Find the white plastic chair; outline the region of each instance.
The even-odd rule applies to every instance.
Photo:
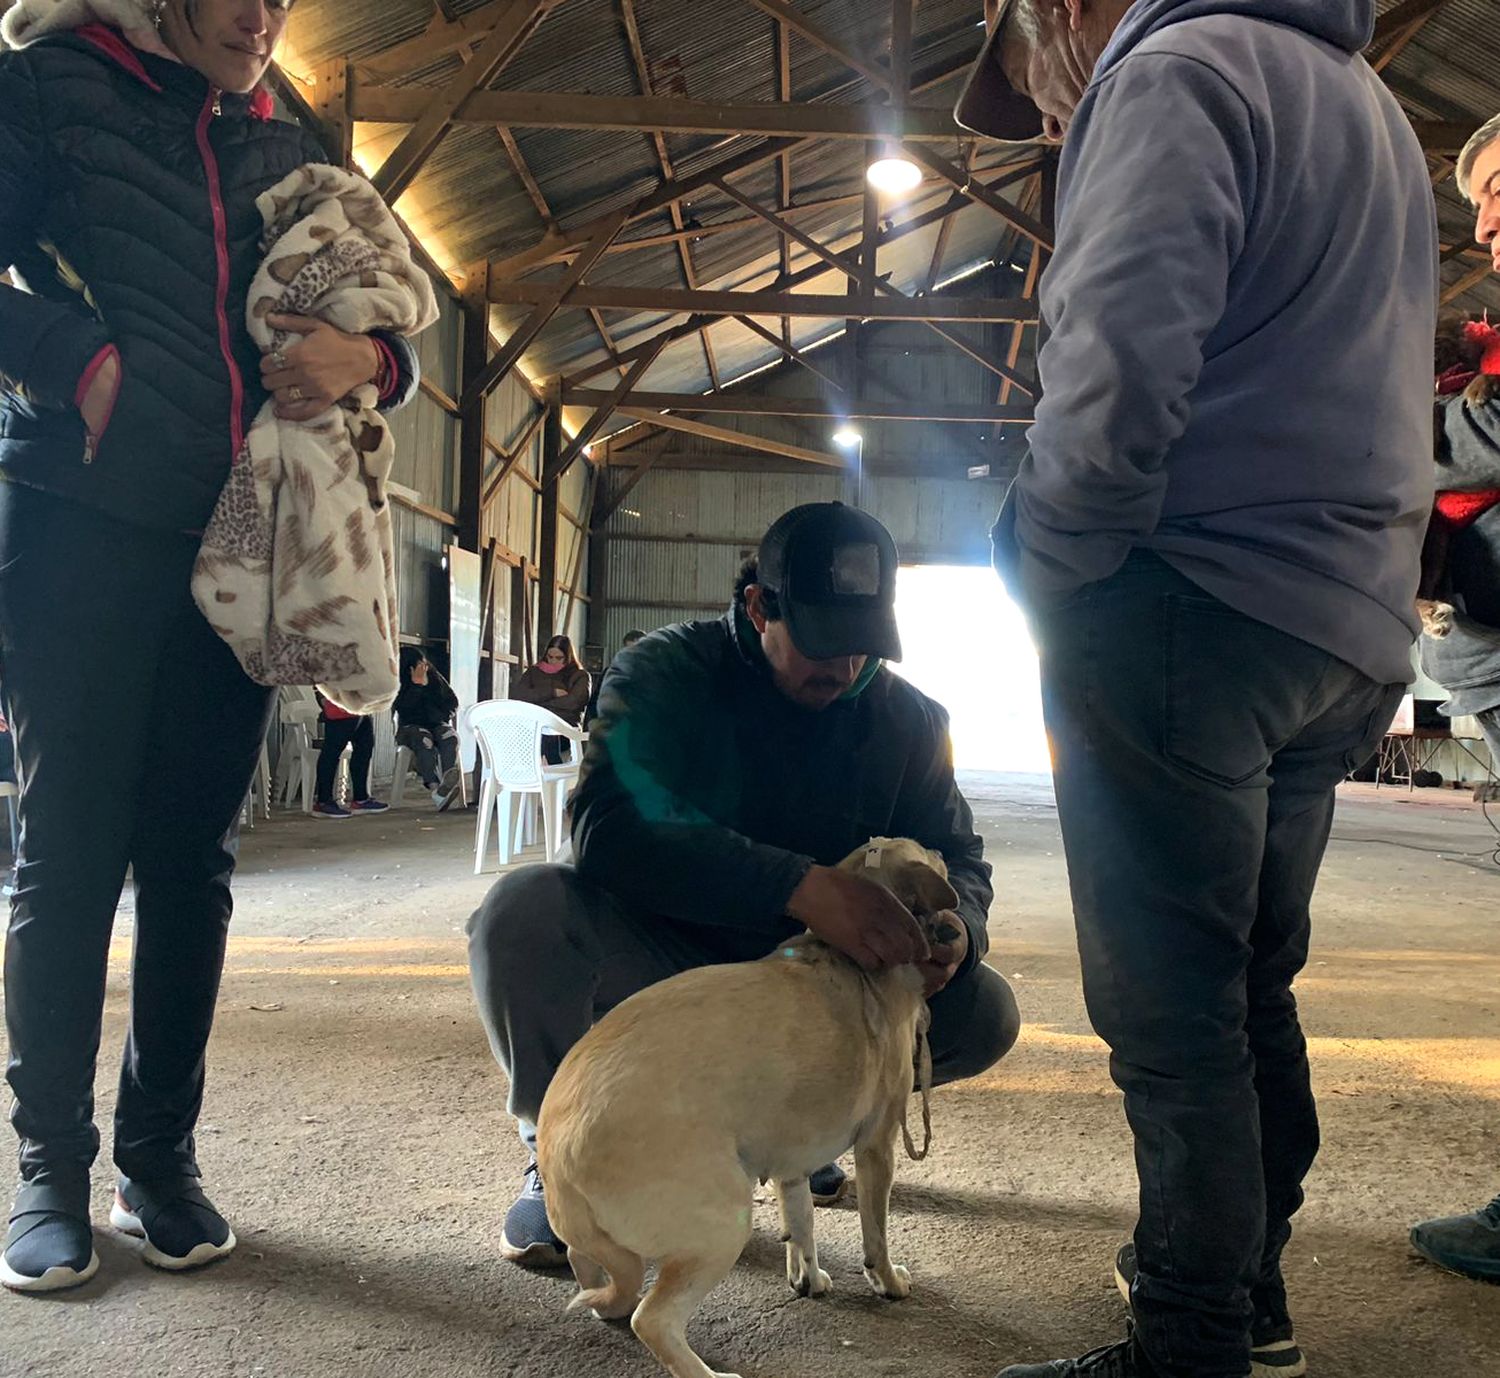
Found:
[[[272,794],[272,787],[268,745],[263,742],[255,771],[242,810],[242,824],[253,830],[256,814],[260,811],[265,819],[269,819]]]
[[[281,709],[282,741],[280,775],[282,782],[282,805],[289,808],[300,792],[303,813],[311,814],[315,800],[315,776],[321,748],[315,740],[315,727],[321,711],[315,699],[298,699],[283,702]],[[352,745],[341,755],[335,786],[335,798],[346,793]]]
[[[19,787],[15,782],[0,782],[0,798],[4,798],[8,806],[11,850],[13,860],[18,856],[19,840],[18,809]]]
[[[566,738],[581,745],[587,734],[540,706],[509,700],[491,700],[467,708],[464,717],[478,744],[483,774],[476,833],[475,874],[482,874],[492,819],[497,827],[500,866],[510,864],[518,823],[515,805],[529,802],[528,796],[535,796],[541,806],[546,860],[554,861],[561,848],[566,794],[580,772],[577,760],[558,766],[545,765],[542,759],[542,737],[550,735]]]

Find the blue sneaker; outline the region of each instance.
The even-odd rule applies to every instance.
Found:
[[[361,800],[353,801],[349,809],[354,815],[379,814],[390,810],[389,804],[372,798]]]
[[[553,1231],[546,1210],[543,1185],[536,1160],[531,1160],[525,1172],[525,1184],[520,1195],[508,1211],[502,1233],[500,1253],[508,1260],[526,1268],[547,1269],[568,1267],[567,1247]]]
[[[1466,1215],[1430,1220],[1419,1224],[1412,1229],[1410,1239],[1417,1252],[1440,1267],[1475,1280],[1500,1282],[1500,1197],[1496,1197],[1486,1208]]]
[[[122,1176],[119,1180],[110,1218],[112,1226],[124,1233],[144,1240],[143,1260],[151,1266],[170,1271],[184,1271],[205,1265],[232,1253],[237,1242],[231,1227],[203,1192],[196,1177],[183,1176],[139,1182]]]
[[[24,1182],[17,1193],[0,1262],[0,1284],[19,1293],[46,1293],[80,1286],[94,1276],[99,1267],[99,1258],[94,1250],[89,1215],[89,1189],[86,1175],[72,1182]]]
[[[810,1174],[809,1181],[814,1204],[825,1206],[836,1204],[845,1194],[848,1186],[847,1174],[835,1163],[830,1163]]]
[[[311,816],[323,820],[346,820],[353,816],[351,812],[336,802],[318,802],[313,807]]]

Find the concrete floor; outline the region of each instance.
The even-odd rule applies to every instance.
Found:
[[[197,1275],[170,1277],[143,1268],[132,1243],[100,1230],[101,1274],[83,1290],[50,1300],[0,1295],[0,1374],[316,1378],[333,1375],[649,1376],[657,1371],[628,1332],[562,1312],[572,1286],[565,1277],[526,1275],[499,1260],[494,1244],[525,1160],[502,1110],[504,1090],[470,1006],[461,927],[490,881],[472,876],[471,819],[414,810],[335,826],[282,816],[247,836],[200,1141],[209,1186],[243,1241],[234,1258]],[[693,1336],[712,1365],[756,1378],[990,1377],[1011,1360],[1070,1354],[1119,1334],[1124,1310],[1110,1284],[1110,1257],[1132,1223],[1133,1177],[1119,1099],[1083,1013],[1054,807],[1044,780],[988,775],[966,779],[997,872],[991,960],[1014,980],[1028,1024],[1016,1051],[990,1076],[935,1096],[936,1147],[927,1163],[900,1166],[892,1222],[896,1256],[912,1267],[914,1296],[900,1306],[876,1301],[860,1278],[857,1214],[845,1207],[819,1213],[820,1241],[836,1290],[827,1300],[795,1300],[783,1282],[772,1206],[763,1203],[743,1263],[701,1311]],[[1500,1188],[1500,872],[1487,858],[1497,839],[1464,796],[1351,787],[1343,801],[1319,899],[1315,954],[1300,988],[1324,1113],[1325,1146],[1287,1263],[1301,1339],[1316,1378],[1414,1378],[1500,1374],[1500,1290],[1465,1282],[1416,1261],[1404,1242],[1408,1223],[1432,1212],[1474,1208]],[[107,1125],[126,1000],[129,915],[122,915],[108,1001],[99,1114]],[[106,1218],[110,1176],[96,1170],[96,1219]]]

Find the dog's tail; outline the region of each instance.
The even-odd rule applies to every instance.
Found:
[[[587,1201],[577,1193],[567,1192],[568,1200],[560,1215],[566,1217],[566,1226],[558,1226],[569,1242],[569,1259],[582,1290],[568,1303],[567,1311],[591,1310],[602,1320],[622,1319],[631,1315],[638,1303],[646,1271],[645,1262],[641,1257],[615,1240],[600,1227]],[[604,1285],[592,1285],[600,1269],[608,1276]]]

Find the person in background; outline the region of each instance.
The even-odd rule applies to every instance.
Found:
[[[100,1267],[90,1225],[90,1169],[101,1145],[93,1104],[112,929],[127,872],[136,894],[129,1023],[114,1110],[113,1157],[119,1172],[109,1223],[144,1242],[138,1257],[152,1266],[181,1272],[229,1255],[237,1237],[203,1189],[194,1130],[205,1096],[205,1060],[231,916],[238,820],[264,742],[274,692],[253,682],[195,605],[189,585],[201,538],[250,424],[271,397],[281,418],[310,422],[358,387],[374,384],[387,411],[417,390],[416,354],[399,336],[349,333],[300,317],[273,317],[299,341],[264,357],[244,325],[250,283],[265,258],[257,199],[299,167],[327,159],[313,134],[279,117],[264,80],[288,22],[291,0],[0,0],[0,234],[0,455],[0,668],[21,780],[22,849],[5,950],[5,1012],[20,1182],[0,1258],[0,1284],[43,1294],[85,1283]]]
[[[1452,696],[1443,711],[1450,714],[1473,713],[1478,717],[1495,766],[1500,767],[1500,400],[1474,405],[1461,395],[1438,401],[1440,485],[1465,489],[1483,498],[1472,521],[1454,536],[1449,562],[1456,610],[1452,628],[1442,637],[1422,637],[1422,668]],[[1500,1198],[1499,1194],[1487,1206],[1467,1214],[1424,1221],[1411,1229],[1411,1244],[1422,1256],[1454,1272],[1477,1280],[1500,1281]],[[1500,272],[1500,118],[1499,114],[1480,128],[1462,151],[1457,166],[1458,187],[1476,211],[1476,241],[1491,253],[1495,269]],[[1500,1181],[1500,1163],[1489,1166]]]
[[[1041,310],[1052,331],[1037,357],[1042,389],[1025,456],[994,531],[996,561],[1034,634],[1089,1017],[1106,1044],[1134,1139],[1139,1191],[1135,1238],[1115,1258],[1134,1318],[1127,1338],[1085,1355],[1005,1368],[1003,1378],[1285,1378],[1305,1373],[1280,1263],[1320,1140],[1307,1051],[1293,988],[1310,946],[1310,905],[1343,776],[1377,746],[1411,677],[1419,555],[1432,495],[1432,355],[1436,316],[1437,221],[1426,160],[1404,111],[1361,54],[1375,29],[1374,0],[989,0],[990,36],[960,108],[960,122],[1000,140],[1060,139],[1055,251],[1041,285]]]
[[[384,813],[390,806],[369,796],[369,773],[375,742],[373,718],[369,716],[352,714],[319,695],[323,736],[316,772],[316,802],[312,810],[313,817],[325,820],[342,820],[357,815]],[[352,744],[353,748],[350,765],[351,799],[349,807],[342,806],[335,797],[339,764],[344,750]]]
[[[601,663],[599,671],[593,675],[592,689],[582,724],[586,730],[598,715],[598,697],[603,678],[605,666]],[[627,631],[622,641],[621,650],[628,650],[647,634],[637,628]]]
[[[570,638],[560,634],[549,641],[540,660],[520,676],[510,689],[510,699],[543,706],[573,726],[579,726],[590,698],[591,678],[578,659]],[[556,736],[543,738],[543,757],[550,764],[558,764],[566,759],[566,741]]]
[[[459,703],[456,693],[418,647],[408,646],[401,649],[401,687],[392,709],[397,723],[396,744],[411,749],[417,771],[439,812],[445,810],[462,793],[459,788],[461,773],[457,765],[458,737],[455,721]]]

